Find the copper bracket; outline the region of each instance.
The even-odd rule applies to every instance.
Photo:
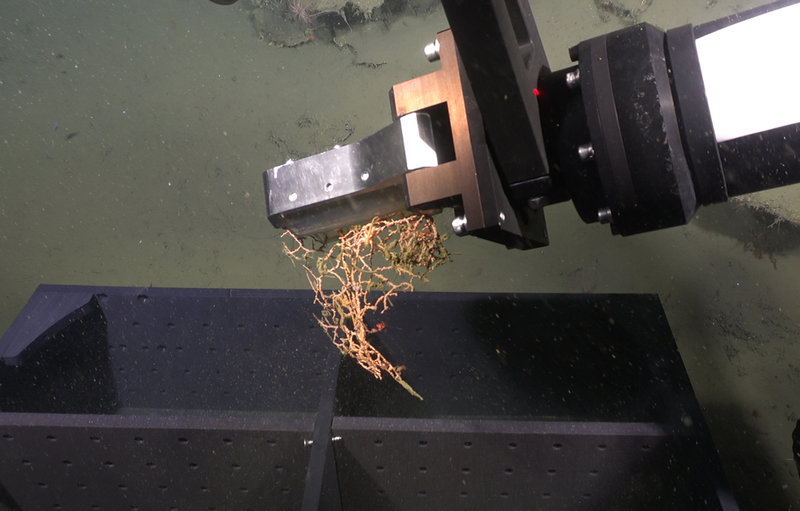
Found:
[[[451,30],[445,30],[437,34],[441,69],[423,76],[394,85],[390,94],[393,118],[397,118],[403,115],[443,104],[447,107],[455,159],[433,167],[423,168],[406,174],[408,199],[410,208],[421,208],[440,205],[452,200],[459,202],[470,231],[486,228],[494,223],[485,213],[495,213],[491,211],[484,212],[484,205],[495,203],[488,197],[492,194],[490,181],[481,177],[491,175],[492,170],[480,115],[468,82],[462,79],[464,75]]]

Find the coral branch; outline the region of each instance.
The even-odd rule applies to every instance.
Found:
[[[401,292],[414,291],[413,281],[419,279],[427,282],[427,273],[451,259],[431,217],[419,214],[406,216],[395,214],[384,217],[376,217],[369,223],[339,232],[337,241],[328,248],[326,239],[313,238],[301,240],[288,230],[282,235],[290,238],[289,244],[284,244],[284,251],[289,257],[303,262],[309,283],[315,294],[315,301],[323,310],[316,320],[338,349],[344,354],[352,357],[378,380],[386,372],[416,398],[423,399],[400,375],[406,366],[394,366],[369,342],[368,335],[373,335],[383,328],[368,328],[365,321],[367,313],[385,313],[391,306],[391,299]]]

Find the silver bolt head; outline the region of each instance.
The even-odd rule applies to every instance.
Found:
[[[565,78],[566,84],[568,88],[573,89],[577,88],[580,84],[580,69],[575,70],[567,73]]]
[[[463,236],[467,234],[467,219],[463,216],[457,216],[452,219],[451,226],[455,234],[459,236]]]
[[[439,60],[440,56],[440,47],[438,39],[437,39],[432,43],[427,44],[424,49],[424,53],[426,57],[429,62],[434,62]]]
[[[599,223],[604,224],[611,223],[612,219],[612,212],[610,207],[606,207],[598,209],[597,215]]]
[[[578,147],[578,154],[579,158],[583,161],[588,161],[593,159],[595,155],[594,149],[591,143],[587,143]]]

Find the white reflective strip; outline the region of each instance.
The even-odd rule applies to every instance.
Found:
[[[425,167],[433,167],[438,165],[438,159],[434,148],[428,145],[420,136],[416,113],[411,113],[400,118],[407,168],[409,170],[413,170]]]
[[[800,27],[800,3],[789,6],[740,22],[697,39],[696,43],[704,84],[717,141],[720,142],[800,122]]]

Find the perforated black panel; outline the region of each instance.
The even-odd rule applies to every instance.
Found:
[[[189,290],[47,287],[36,298],[38,310],[46,310],[47,300],[87,304],[21,352],[18,367],[0,367],[0,436],[0,480],[13,501],[24,510],[54,509],[227,510],[264,509],[301,509],[316,417],[324,392],[333,385],[336,367],[328,356],[336,353],[312,318],[310,296],[278,292],[234,292],[223,290]]]
[[[579,505],[594,509],[715,509],[713,477],[717,469],[707,461],[708,451],[696,448],[696,439],[708,436],[682,363],[656,296],[612,295],[454,295],[418,294],[413,301],[396,300],[395,307],[381,318],[387,325],[374,339],[396,363],[408,366],[403,375],[425,401],[412,398],[390,379],[375,385],[355,364],[345,360],[340,373],[333,435],[344,509],[571,509]]]
[[[315,321],[312,292],[100,288],[41,286],[0,343],[0,379],[0,508],[85,510],[410,509],[720,509],[725,486],[706,427],[656,296],[415,294],[399,296],[390,312],[368,320],[386,325],[369,339],[394,363],[407,366],[403,377],[426,398],[421,402],[389,378],[377,381],[349,358],[339,366],[339,355]]]
[[[674,478],[666,475],[681,469],[669,465],[669,452],[676,447],[658,426],[650,424],[610,423],[520,422],[510,421],[394,420],[391,426],[374,419],[337,418],[334,422],[334,434],[341,439],[334,443],[345,509],[572,509],[582,505],[594,509],[659,509],[674,487]]]
[[[89,510],[268,509],[299,509],[302,501],[303,481],[307,466],[308,448],[303,445],[313,429],[313,417],[284,420],[239,417],[207,418],[180,416],[68,416],[5,414],[0,416],[0,447],[3,453],[0,477],[20,507],[26,510],[64,509]]]
[[[540,295],[416,294],[413,300],[396,300],[395,307],[375,321],[384,321],[386,327],[372,338],[395,363],[407,366],[403,376],[424,397],[424,401],[405,399],[406,392],[390,380],[381,385],[367,384],[372,379],[354,363],[344,362],[339,380],[338,400],[337,411],[343,416],[426,417],[446,416],[468,417],[569,418],[623,422],[674,422],[680,418],[677,396],[693,399],[687,376],[659,302],[656,296],[628,295]]]
[[[280,411],[315,411],[319,404],[319,388],[323,375],[325,358],[329,352],[327,339],[316,326],[308,301],[274,294],[268,298],[263,296],[179,296],[144,291],[134,296],[109,293],[98,297],[108,319],[109,349],[121,406],[133,408],[167,408],[245,411],[265,410]]]

